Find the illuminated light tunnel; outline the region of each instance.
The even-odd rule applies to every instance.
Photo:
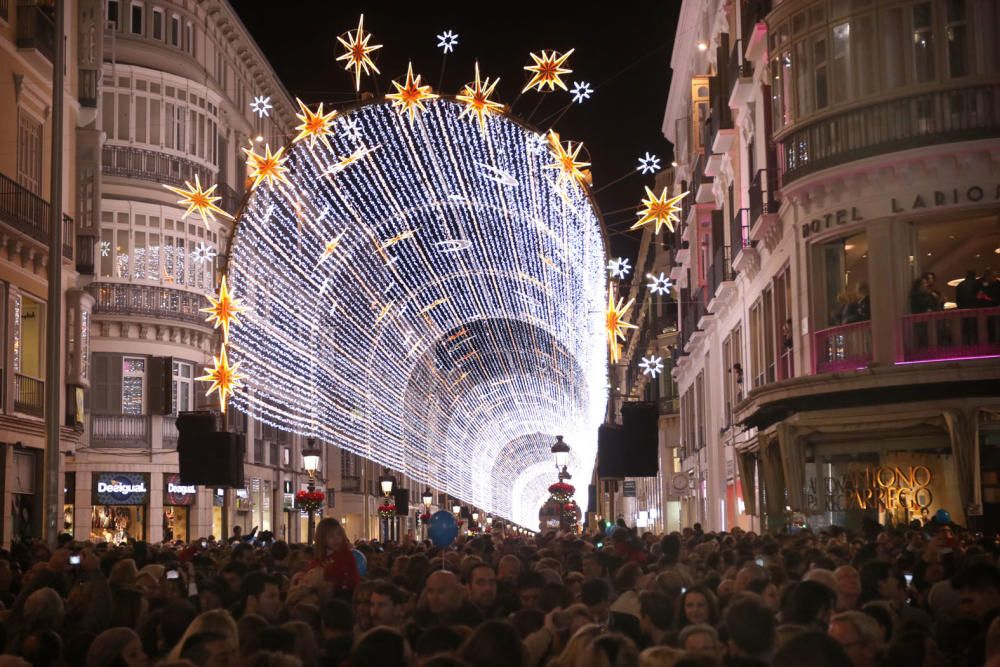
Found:
[[[448,98],[431,101],[412,123],[385,102],[373,102],[337,116],[329,144],[300,142],[289,147],[286,183],[262,183],[247,199],[237,223],[227,267],[228,283],[247,310],[230,330],[229,355],[247,377],[231,405],[267,424],[336,445],[390,467],[487,511],[531,527],[557,473],[549,448],[560,433],[572,447],[569,471],[589,480],[608,394],[604,318],[606,278],[603,226],[587,192],[578,182],[558,184],[553,153],[543,136],[506,115],[488,117],[485,129],[461,115],[462,105]]]

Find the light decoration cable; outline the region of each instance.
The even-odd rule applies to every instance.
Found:
[[[232,220],[232,216],[215,204],[223,197],[214,194],[217,184],[205,189],[201,185],[199,176],[196,172],[194,187],[189,181],[185,181],[186,189],[164,184],[165,188],[181,196],[177,203],[188,207],[181,219],[186,219],[192,212],[197,211],[206,227],[210,230],[209,223],[216,221],[215,213]]]
[[[571,49],[564,54],[560,54],[556,51],[547,52],[543,49],[540,56],[533,53],[528,53],[534,63],[523,68],[533,75],[523,89],[522,93],[534,88],[541,92],[547,87],[550,92],[557,86],[566,91],[567,87],[561,78],[563,74],[570,74],[573,70],[563,66],[575,49]]]
[[[669,189],[665,187],[659,197],[646,185],[645,190],[648,198],[642,200],[643,208],[638,211],[639,220],[631,226],[631,230],[637,229],[650,222],[655,222],[654,234],[658,234],[662,226],[666,226],[670,231],[674,232],[674,223],[678,221],[678,215],[682,209],[677,205],[689,192],[685,192],[675,197],[669,197]]]
[[[638,163],[637,171],[643,174],[647,174],[654,173],[660,169],[660,160],[657,156],[652,154],[647,151],[644,156],[643,156],[638,159]]]
[[[383,47],[379,44],[370,46],[369,42],[372,37],[372,33],[366,33],[363,26],[364,15],[360,14],[358,27],[356,31],[347,31],[346,36],[337,36],[338,40],[345,50],[343,54],[337,57],[337,61],[346,61],[344,70],[350,70],[353,66],[355,78],[355,90],[359,91],[362,71],[367,75],[372,71],[378,74],[380,73],[371,57],[371,53]]]
[[[588,82],[578,81],[573,84],[571,92],[572,96],[574,102],[580,104],[589,99],[592,95],[594,91]]]
[[[620,279],[624,279],[631,271],[631,266],[628,258],[622,257],[610,259],[606,267],[611,276]]]
[[[553,158],[552,151],[528,152],[532,131],[505,115],[495,115],[483,128],[463,118],[464,104],[437,98],[412,126],[386,102],[369,103],[337,117],[329,145],[301,141],[288,148],[287,180],[262,183],[249,195],[230,246],[227,285],[241,296],[245,310],[230,329],[227,353],[249,379],[229,400],[232,406],[269,425],[336,444],[491,513],[536,518],[554,476],[549,448],[557,433],[573,443],[569,471],[587,479],[596,456],[596,434],[605,412],[607,367],[602,320],[606,283],[603,230],[586,189],[573,180],[558,188],[546,166]],[[366,144],[381,148],[332,176],[329,169],[358,147],[341,128],[356,120]]]

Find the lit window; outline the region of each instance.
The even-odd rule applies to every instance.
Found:
[[[143,415],[143,403],[145,379],[146,361],[144,357],[123,357],[122,362],[122,414]]]
[[[193,410],[193,364],[179,361],[174,361],[172,365],[172,403],[175,413]]]

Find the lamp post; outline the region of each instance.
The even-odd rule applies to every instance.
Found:
[[[429,516],[430,512],[430,508],[433,500],[433,495],[430,489],[426,488],[421,497],[422,502],[424,506],[424,514]],[[426,538],[427,527],[425,522],[421,522],[423,525],[423,533]]]
[[[470,514],[471,520],[470,527],[470,531],[478,527],[478,522],[480,514],[479,514],[478,510],[473,509]]]
[[[302,451],[303,466],[308,476],[308,484],[307,488],[310,493],[315,492],[315,479],[316,475],[319,470],[322,450],[315,446],[315,438],[309,437],[306,446]],[[310,502],[308,513],[308,519],[307,536],[308,544],[312,545],[314,538],[314,510]]]
[[[383,468],[383,474],[379,476],[379,484],[385,500],[393,493],[395,486],[395,478],[389,472],[389,468]],[[385,529],[382,541],[384,542],[392,538],[391,531],[391,519],[385,518]]]
[[[489,531],[492,532],[493,525],[494,523],[494,519],[495,518],[488,514],[485,520]]]
[[[561,485],[565,479],[571,479],[571,475],[568,472],[567,468],[569,457],[570,448],[568,444],[564,442],[562,435],[556,435],[557,440],[550,449],[555,458],[558,475],[558,481]],[[559,525],[560,529],[567,529],[564,508],[559,507]]]

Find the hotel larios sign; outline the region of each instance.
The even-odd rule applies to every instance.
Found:
[[[892,197],[889,202],[889,212],[893,214],[918,211],[934,208],[977,203],[984,201],[1000,201],[1000,184],[992,188],[974,185],[964,188],[953,188],[945,190],[935,190],[930,194],[917,194],[912,199]],[[865,220],[858,207],[853,206],[826,213],[801,224],[802,239],[828,230],[832,227]]]
[[[810,478],[806,491],[807,505],[812,509],[819,509],[817,482],[821,480],[823,486],[822,491],[826,498],[826,511],[875,510],[890,512],[902,509],[914,514],[930,507],[933,502],[933,495],[929,487],[933,479],[931,471],[924,465],[910,466],[868,466],[864,470],[845,473],[838,477]]]

